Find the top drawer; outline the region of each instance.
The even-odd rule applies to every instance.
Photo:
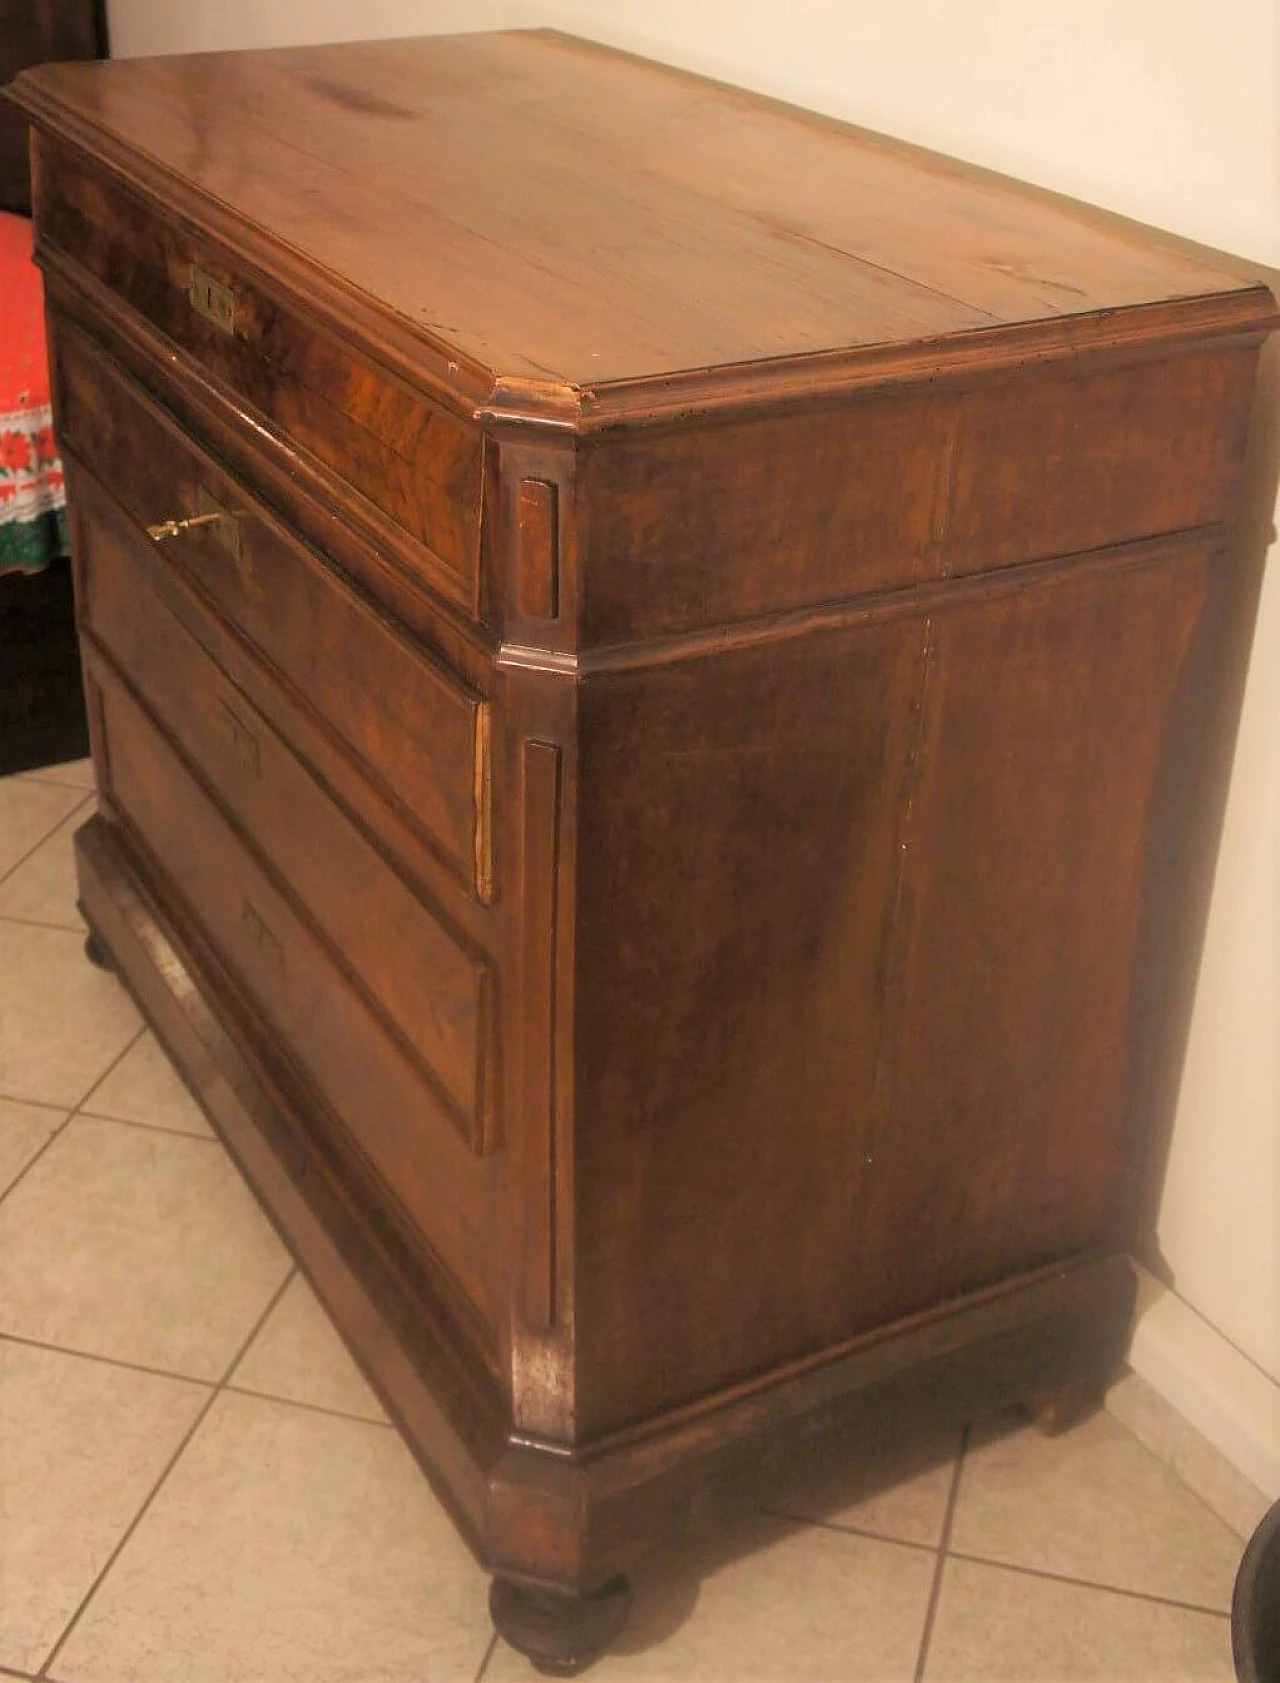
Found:
[[[45,136],[40,136],[36,207],[42,249],[55,248],[176,344],[209,376],[260,413],[321,480],[335,476],[356,493],[354,515],[390,523],[412,544],[413,558],[436,589],[472,613],[479,611],[479,546],[483,440],[479,430],[408,387],[312,322],[242,268],[234,253],[188,231],[95,165]]]

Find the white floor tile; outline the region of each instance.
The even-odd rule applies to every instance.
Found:
[[[208,1381],[220,1379],[289,1271],[289,1257],[219,1144],[82,1115],[74,1119],[0,1206],[0,1331]]]

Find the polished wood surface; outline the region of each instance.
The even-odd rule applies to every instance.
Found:
[[[44,70],[18,85],[36,127],[38,246],[53,310],[55,390],[74,496],[77,590],[101,808],[77,842],[86,919],[222,1132],[469,1540],[499,1578],[493,1604],[503,1632],[541,1664],[577,1666],[616,1628],[629,1574],[703,1490],[837,1420],[1026,1404],[1050,1426],[1099,1388],[1123,1349],[1134,1288],[1129,1265],[1186,1023],[1174,988],[1200,937],[1259,560],[1234,534],[1257,348],[1277,317],[1267,290],[950,161],[564,37],[522,33]]]
[[[1034,327],[1121,308],[1147,311],[1208,294],[1237,295],[1244,321],[1258,308],[1259,287],[1148,243],[1105,231],[1024,189],[839,124],[549,32],[513,33],[325,48],[130,61],[110,70],[71,66],[47,74],[24,97],[147,186],[178,179],[201,196],[210,227],[254,227],[339,288],[447,355],[443,376],[463,390],[477,373],[585,393],[618,383],[863,347],[907,347],[981,329]]]
[[[139,526],[150,526],[169,514],[188,519],[206,506],[222,512],[219,521],[170,544],[165,554],[237,628],[272,668],[340,733],[368,772],[411,809],[412,818],[469,884],[487,876],[487,862],[479,860],[488,818],[476,808],[488,735],[483,700],[438,663],[426,659],[355,594],[334,581],[332,571],[272,520],[267,512],[106,362],[74,327],[55,321],[52,358],[55,401],[68,422],[60,435],[69,449],[89,458]],[[401,728],[387,736],[387,695],[397,696]]]
[[[490,1025],[488,964],[451,936],[418,896],[386,864],[270,727],[264,722],[148,586],[149,577],[131,549],[127,526],[80,462],[71,457],[80,504],[97,514],[100,533],[87,617],[92,634],[118,668],[137,675],[159,722],[181,742],[194,769],[219,792],[233,821],[258,840],[276,874],[324,927],[332,949],[349,961],[390,1031],[421,1068],[442,1107],[479,1152],[491,1148],[488,1095],[480,1083]],[[331,890],[335,873],[345,889],[340,897]]]
[[[440,583],[472,603],[476,584],[482,435],[421,396],[413,396],[335,340],[315,334],[306,322],[253,285],[231,255],[204,246],[103,175],[85,172],[57,145],[40,146],[41,230],[51,244],[75,253],[79,272],[102,282],[223,384],[354,489],[371,497],[377,517],[392,520],[403,540],[416,540]],[[203,275],[234,282],[234,331],[192,306],[189,278],[193,263]]]
[[[1228,518],[1238,481],[1253,373],[1253,352],[1244,349],[1181,356],[1118,371],[1068,368],[1032,372],[950,397],[879,398],[777,419],[649,434],[621,445],[599,444],[585,455],[579,492],[590,522],[593,553],[580,634],[585,646],[722,626],[728,622],[977,574],[1034,560],[1100,549],[1160,532],[1208,526]],[[1203,406],[1227,422],[1186,433],[1186,414]],[[1183,471],[1170,477],[1167,461],[1175,450]]]
[[[989,584],[982,598],[941,597],[927,617],[907,614],[772,646],[697,657],[602,681],[584,693],[579,731],[578,1113],[592,1120],[578,1144],[578,1425],[590,1434],[859,1329],[1114,1238],[1122,1193],[1131,1048],[1124,1029],[1135,976],[1147,806],[1172,702],[1220,555],[1201,543],[1116,558],[1106,569],[1051,569]],[[707,1186],[727,1186],[733,1216],[708,1233]],[[750,1316],[723,1314],[748,1277]]]

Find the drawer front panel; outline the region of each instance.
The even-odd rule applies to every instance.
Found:
[[[337,474],[427,551],[434,583],[471,611],[477,607],[482,458],[481,433],[421,395],[411,392],[332,337],[280,303],[238,269],[234,255],[202,241],[95,167],[41,136],[38,202],[41,241],[56,248],[127,303],[213,376],[249,403],[285,436]]]
[[[296,540],[65,319],[53,319],[51,355],[60,436],[69,449],[91,463],[130,515],[146,528],[177,520],[215,516],[210,523],[155,540],[169,563],[194,582],[354,752],[358,760],[483,899],[488,894],[488,716],[485,702],[438,663],[418,652],[329,565]]]
[[[491,1326],[495,1302],[490,1260],[494,1256],[492,1162],[472,1154],[436,1096],[398,1046],[382,1030],[305,921],[242,844],[235,830],[188,772],[179,756],[103,660],[93,659],[91,669],[101,688],[110,796],[160,863],[167,892],[174,891],[265,1023],[313,1083],[383,1187]]]
[[[131,532],[128,520],[83,466],[69,458],[77,507],[92,531],[87,609],[92,633],[131,681],[261,854],[277,869],[331,945],[345,960],[475,1149],[485,1151],[492,1143],[492,980],[485,960],[467,953],[327,794],[238,689],[223,675],[150,587],[146,579],[157,564]]]

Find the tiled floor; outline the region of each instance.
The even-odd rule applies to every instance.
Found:
[[[115,981],[83,961],[68,838],[92,805],[84,766],[0,781],[0,1675],[101,1683],[499,1683],[534,1675],[492,1635],[485,1582],[218,1144]],[[620,1647],[589,1675],[667,1683],[857,1683],[870,1679],[1028,1683],[1187,1683],[1232,1678],[1227,1611],[1241,1541],[1106,1413],[1053,1442],[1001,1422],[980,1424],[963,1438],[878,1457],[873,1481],[839,1445],[779,1476],[762,1510],[722,1519],[639,1576],[635,1614]]]

